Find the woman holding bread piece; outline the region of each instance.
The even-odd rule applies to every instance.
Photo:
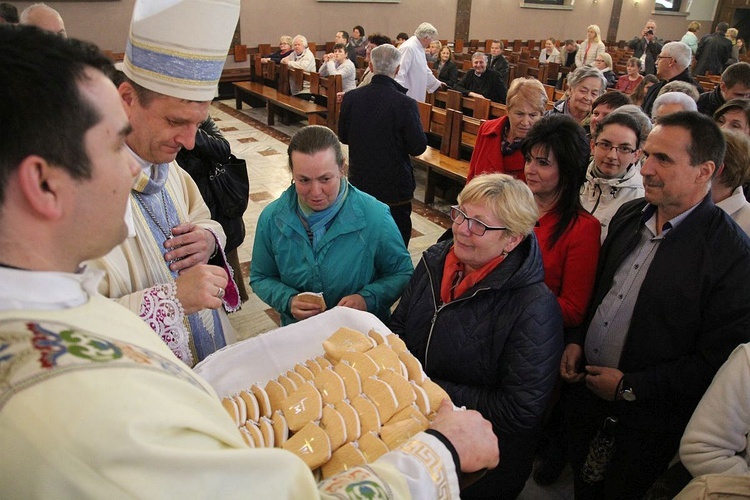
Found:
[[[458,205],[451,208],[453,238],[437,243],[425,251],[391,319],[391,330],[403,338],[412,354],[420,360],[427,375],[447,391],[455,405],[477,410],[492,423],[502,454],[500,465],[462,493],[462,498],[515,498],[523,488],[532,468],[535,446],[542,417],[556,380],[563,344],[562,316],[557,300],[544,283],[543,264],[534,229],[539,214],[532,193],[523,182],[505,174],[486,174],[474,177],[458,195]]]
[[[292,184],[280,197],[265,208],[258,219],[253,250],[250,283],[257,296],[279,312],[284,325],[316,315],[327,307],[344,306],[371,312],[384,321],[388,320],[391,306],[398,298],[413,272],[411,259],[387,206],[350,185],[345,177],[343,152],[337,137],[330,129],[322,126],[307,126],[295,133],[288,148]],[[324,303],[316,302],[312,294],[299,295],[304,292],[322,292]]]

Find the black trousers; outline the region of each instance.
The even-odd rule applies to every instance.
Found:
[[[411,235],[412,225],[411,218],[412,206],[411,201],[404,203],[389,205],[391,215],[395,222],[403,239],[405,245],[408,249],[408,245]]]
[[[684,428],[666,431],[630,426],[627,413],[637,408],[623,406],[638,404],[621,401],[613,402],[604,401],[586,388],[584,383],[571,384],[568,394],[568,402],[567,421],[570,434],[569,455],[574,477],[575,499],[641,499],[649,488],[667,469],[670,462],[676,455]],[[607,467],[602,481],[592,484],[585,482],[581,475],[581,470],[588,454],[591,441],[602,427],[605,420],[609,415],[620,418],[614,432],[614,450],[612,458]]]

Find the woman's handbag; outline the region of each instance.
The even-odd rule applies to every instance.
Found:
[[[236,157],[232,154],[226,163],[215,163],[213,170],[209,176],[209,188],[211,192],[214,206],[220,215],[230,219],[242,217],[248,205],[249,191],[249,182],[246,161]]]

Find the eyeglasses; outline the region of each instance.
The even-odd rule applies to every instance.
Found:
[[[616,146],[606,141],[600,141],[595,143],[595,146],[601,150],[609,153],[614,148],[617,152],[617,153],[625,155],[634,153],[637,150],[628,146]]]
[[[665,56],[659,55],[655,58],[658,60],[663,59],[673,59],[673,57],[669,56]]]
[[[506,230],[509,228],[501,227],[489,226],[475,218],[469,217],[457,206],[451,206],[450,215],[451,220],[460,226],[465,220],[467,223],[468,230],[472,233],[478,236],[483,236],[486,231],[502,230]]]

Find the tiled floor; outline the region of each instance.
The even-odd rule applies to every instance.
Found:
[[[250,183],[250,201],[244,217],[247,237],[238,252],[246,284],[248,279],[256,222],[263,208],[271,201],[275,199],[289,186],[291,178],[288,168],[286,151],[289,137],[307,122],[283,126],[278,119],[274,127],[268,127],[265,123],[265,109],[251,109],[246,106],[241,112],[234,109],[234,100],[214,101],[210,114],[231,144],[233,153],[247,161]],[[417,181],[412,217],[413,231],[409,246],[412,260],[417,263],[423,251],[434,243],[450,224],[447,213],[450,203],[440,199],[433,205],[427,206],[420,202],[424,197],[425,174],[417,169],[415,173]],[[229,316],[241,340],[278,327],[278,314],[264,303],[248,289],[249,299],[238,312]],[[571,473],[569,467],[558,482],[548,487],[538,487],[531,478],[519,498],[523,500],[549,499],[560,500],[573,498]]]

